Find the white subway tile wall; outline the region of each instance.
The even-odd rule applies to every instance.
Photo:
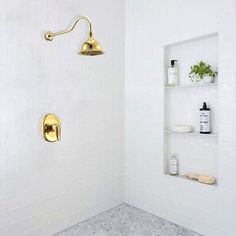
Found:
[[[125,36],[126,40],[125,51],[126,58],[125,81],[125,170],[125,202],[177,223],[207,236],[234,236],[236,231],[236,209],[235,205],[236,193],[236,186],[234,182],[236,175],[236,90],[236,32],[235,28],[236,16],[236,0],[219,1],[209,0],[192,1],[186,0],[164,1],[126,0],[126,27]],[[219,108],[218,113],[219,151],[216,161],[211,165],[206,159],[206,166],[212,173],[217,172],[218,186],[214,187],[164,175],[163,169],[164,151],[163,147],[164,141],[164,79],[166,67],[164,69],[164,46],[205,35],[211,34],[216,32],[219,34]],[[196,157],[198,142],[191,144],[192,151],[191,158],[199,158],[199,162],[204,163],[204,156]],[[186,157],[186,165],[184,172],[188,166],[193,170],[193,163]],[[172,144],[176,146],[181,142],[173,139]],[[192,98],[194,100],[194,92],[191,88]],[[214,153],[210,157],[213,161]],[[186,139],[186,145],[190,145]],[[177,109],[173,115],[177,114]],[[193,138],[189,140],[193,143]],[[173,91],[177,93],[182,91]]]
[[[102,1],[54,0],[28,1],[22,0],[10,1],[2,0],[0,10],[0,23],[2,34],[0,46],[0,72],[1,76],[0,91],[0,236],[7,236],[45,236],[50,235],[117,205],[123,202],[123,133],[124,67],[123,63],[124,51],[124,5],[122,1]],[[56,38],[51,42],[44,40],[43,33],[48,30],[62,30],[81,14],[87,15],[91,18],[94,28],[94,34],[106,51],[105,55],[97,57],[84,57],[77,54],[82,43],[87,38],[88,32],[87,23],[81,21],[74,31],[67,35]],[[51,144],[46,142],[42,137],[40,128],[42,118],[47,113],[55,113],[60,117],[62,124],[62,138],[61,142]]]

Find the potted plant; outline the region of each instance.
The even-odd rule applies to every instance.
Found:
[[[214,79],[217,75],[217,71],[214,71],[211,67],[211,65],[209,65],[202,61],[200,61],[200,62],[192,66],[191,65],[191,70],[189,74],[189,78],[190,78],[192,82],[199,82],[205,84],[212,83]]]

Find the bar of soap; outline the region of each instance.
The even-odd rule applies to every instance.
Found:
[[[208,184],[214,184],[216,180],[213,176],[208,176],[201,175],[198,177],[198,181],[201,183]]]
[[[188,133],[193,131],[193,127],[190,125],[175,125],[174,130],[176,132],[184,133]]]

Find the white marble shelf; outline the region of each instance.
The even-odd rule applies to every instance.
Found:
[[[218,137],[218,134],[217,133],[203,134],[202,134],[198,132],[193,132],[185,133],[177,132],[169,130],[167,130],[163,131],[167,134],[173,135],[177,134],[175,135],[190,135],[204,137],[210,137],[208,136],[213,137]]]
[[[188,84],[184,85],[172,86],[165,86],[165,89],[173,89],[184,88],[188,88],[203,87],[209,87],[218,85],[218,83],[210,83],[208,84]]]

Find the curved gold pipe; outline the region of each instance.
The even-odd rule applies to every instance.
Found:
[[[92,31],[92,25],[90,19],[86,16],[79,16],[74,22],[68,29],[62,31],[54,32],[49,31],[44,34],[45,39],[51,41],[52,41],[55,36],[66,34],[72,31],[75,27],[77,23],[81,20],[82,20],[82,19],[87,21],[89,26],[89,35],[91,38],[93,34]]]

